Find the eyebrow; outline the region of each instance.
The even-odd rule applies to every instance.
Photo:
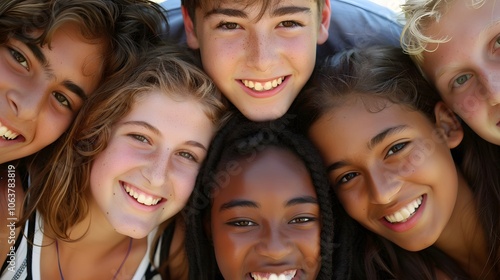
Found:
[[[33,54],[38,62],[42,65],[44,71],[48,73],[49,77],[54,77],[53,71],[50,67],[50,65],[45,56],[38,45],[29,43],[26,43],[26,44]],[[63,86],[67,88],[70,91],[76,94],[81,100],[85,101],[87,98],[87,96],[85,92],[82,88],[72,81],[70,80],[64,80],[63,82]]]
[[[207,148],[202,144],[196,141],[186,141],[185,143],[192,146],[198,147],[206,151],[207,151]]]
[[[374,136],[369,142],[367,145],[370,150],[375,146],[382,142],[383,140],[389,136],[397,133],[406,129],[407,129],[408,126],[404,125],[401,125],[397,126],[388,128]],[[329,173],[334,170],[337,169],[341,168],[348,165],[349,164],[345,161],[337,161],[327,166],[327,173]]]
[[[255,202],[247,200],[241,200],[235,199],[237,200],[232,200],[228,202],[221,205],[218,212],[222,211],[232,209],[230,208],[240,207],[259,208],[259,204]],[[300,196],[302,197],[297,197],[289,200],[284,203],[285,208],[286,207],[290,207],[295,205],[304,204],[318,204],[317,198],[316,198],[312,196]]]
[[[272,11],[271,15],[276,17],[279,16],[289,15],[293,14],[304,13],[311,13],[311,9],[306,7],[291,6],[287,6],[285,7],[280,7],[276,9],[272,10]]]
[[[373,147],[377,145],[383,141],[383,140],[389,136],[397,133],[406,129],[408,127],[405,125],[398,125],[400,126],[391,127],[386,129],[378,134],[372,138],[368,144],[368,149],[373,149]]]
[[[122,125],[131,125],[143,127],[151,131],[155,134],[159,136],[161,134],[160,130],[148,123],[143,121],[126,121],[128,122],[123,122]],[[190,140],[188,141],[186,141],[185,144],[196,147],[198,147],[206,151],[207,149],[204,145],[196,141]]]
[[[219,209],[219,212],[226,210],[228,210],[232,208],[239,207],[259,208],[259,205],[256,203],[252,201],[246,200],[241,200],[235,199],[221,205]]]
[[[161,134],[159,130],[155,127],[148,123],[143,121],[127,121],[122,123],[124,125],[131,125],[143,127],[147,129],[152,131],[154,134],[159,135]]]
[[[300,196],[302,197],[297,197],[290,200],[285,203],[285,207],[288,207],[301,204],[318,204],[317,198],[316,198],[312,196]]]
[[[271,11],[271,16],[275,17],[294,14],[301,13],[311,13],[311,9],[306,7],[288,6],[284,7],[280,7]],[[209,17],[213,15],[223,15],[233,17],[248,18],[247,14],[241,10],[236,9],[222,8],[216,8],[209,11],[205,14],[205,18]]]

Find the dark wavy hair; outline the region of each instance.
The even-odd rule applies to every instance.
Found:
[[[0,45],[5,45],[11,39],[17,39],[28,45],[34,45],[42,47],[50,47],[54,33],[64,25],[70,23],[78,26],[82,36],[90,42],[104,43],[104,50],[101,76],[97,77],[99,84],[108,78],[125,76],[127,71],[137,63],[137,56],[160,43],[162,34],[169,30],[164,8],[157,3],[147,0],[87,0],[83,1],[65,0],[6,0],[0,2]],[[18,166],[29,166],[30,177],[35,176],[47,163],[47,158],[54,152],[55,144],[51,144],[34,155],[12,162]]]
[[[165,11],[160,5],[148,0],[87,0],[83,1],[63,0],[10,0],[0,2],[0,44],[4,44],[11,38],[15,38],[29,44],[43,46],[50,45],[53,34],[63,25],[70,22],[78,25],[83,36],[90,41],[103,40],[108,49],[103,57],[105,67],[101,79],[122,70],[134,60],[138,51],[161,41],[161,34],[168,31],[168,23],[165,15]]]
[[[332,255],[334,251],[333,229],[336,219],[335,209],[341,209],[340,205],[332,206],[332,192],[318,153],[309,141],[303,136],[293,132],[290,126],[291,120],[286,115],[277,120],[264,122],[252,122],[239,113],[236,113],[214,138],[207,156],[200,170],[193,193],[183,213],[186,221],[186,247],[190,268],[190,279],[196,280],[211,279],[218,279],[220,273],[215,260],[214,249],[207,234],[205,225],[209,217],[213,194],[218,185],[213,175],[225,168],[230,162],[249,155],[249,153],[258,153],[266,147],[279,147],[292,152],[303,161],[308,170],[317,194],[321,218],[321,268],[317,279],[332,279]]]
[[[348,97],[354,94],[378,97],[423,113],[430,121],[435,122],[434,107],[441,99],[435,88],[425,80],[409,56],[397,47],[375,46],[370,48],[347,50],[327,59],[323,65],[318,66],[305,89],[297,98],[292,106],[291,111],[298,115],[299,130],[306,135],[310,126],[323,115],[343,104]],[[353,279],[384,279],[388,277],[400,279],[435,279],[435,268],[438,268],[456,279],[465,279],[469,277],[449,258],[436,248],[431,247],[417,253],[409,252],[374,234],[354,225],[349,235],[359,235],[351,257],[356,261],[351,268],[357,276]],[[500,275],[500,236],[500,224],[498,220],[500,213],[500,177],[498,173],[500,162],[500,147],[483,140],[463,122],[464,138],[461,144],[452,151],[454,158],[472,189],[478,208],[477,214],[486,234],[487,247],[490,251],[490,263],[494,268],[494,275]]]

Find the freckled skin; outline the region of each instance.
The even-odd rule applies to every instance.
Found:
[[[446,4],[447,10],[438,22],[432,22],[423,31],[424,35],[438,38],[447,37],[450,41],[438,44],[429,44],[428,49],[432,49],[432,52],[424,52],[424,61],[421,66],[426,77],[435,84],[446,104],[464,120],[476,133],[489,142],[500,145],[500,82],[500,56],[498,38],[500,31],[500,5],[495,1],[485,1],[480,8],[472,8],[470,0],[457,0]]]
[[[271,10],[265,13],[259,21],[255,20],[260,10],[260,6],[239,4],[228,1],[221,4],[220,9],[232,9],[242,12],[243,16],[232,16],[222,13],[205,16],[212,6],[205,11],[198,8],[195,13],[196,26],[183,8],[188,45],[193,49],[199,49],[204,69],[224,94],[247,118],[256,121],[275,119],[283,115],[287,110],[312,73],[315,64],[317,44],[323,44],[328,37],[328,30],[330,14],[330,1],[325,1],[325,6],[323,12],[319,13],[316,1],[304,0],[285,0],[280,2],[277,8],[293,6],[302,8],[308,12],[291,12],[281,16],[273,16]],[[284,82],[269,96],[263,97],[264,93],[258,93],[244,86],[241,80],[247,80],[264,83],[281,77],[286,77]]]

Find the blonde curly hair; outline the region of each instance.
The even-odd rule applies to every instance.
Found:
[[[434,38],[434,37],[425,35],[424,33],[427,27],[431,24],[439,21],[442,15],[446,14],[446,8],[456,0],[407,0],[401,7],[405,17],[406,21],[401,34],[400,42],[402,47],[412,58],[417,64],[421,64],[423,61],[423,51],[432,52],[438,47],[429,50],[428,44],[436,43],[436,44],[448,42],[451,38],[447,37]],[[484,4],[486,0],[469,0],[472,8],[479,8]]]

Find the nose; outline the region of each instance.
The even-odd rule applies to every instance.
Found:
[[[289,255],[292,251],[292,245],[287,235],[286,234],[282,234],[279,228],[279,225],[264,225],[263,233],[261,234],[259,242],[256,247],[256,252],[262,256],[269,258],[273,260],[280,260],[284,258]]]
[[[168,171],[167,173],[169,163],[170,153],[168,152],[160,152],[156,151],[146,156],[146,163],[142,169],[142,173],[152,188],[153,187],[162,187],[167,181],[168,175]]]
[[[492,106],[494,106],[500,104],[500,73],[497,71],[492,71],[488,73],[484,73],[483,78],[483,82],[486,86],[486,90],[485,97],[487,102]]]
[[[387,204],[391,202],[396,194],[400,191],[402,184],[401,180],[394,171],[382,170],[379,169],[372,173],[369,184],[370,184],[369,191],[370,196],[372,204]]]
[[[8,103],[11,109],[15,116],[22,120],[31,121],[36,119],[40,113],[47,99],[46,98],[47,93],[44,92],[44,87],[42,86],[36,89],[33,87],[25,88],[11,89],[6,93]]]
[[[246,60],[248,66],[262,72],[269,70],[273,64],[277,56],[278,46],[272,42],[274,42],[273,36],[271,36],[265,32],[252,31],[247,39],[246,45],[247,51]]]

